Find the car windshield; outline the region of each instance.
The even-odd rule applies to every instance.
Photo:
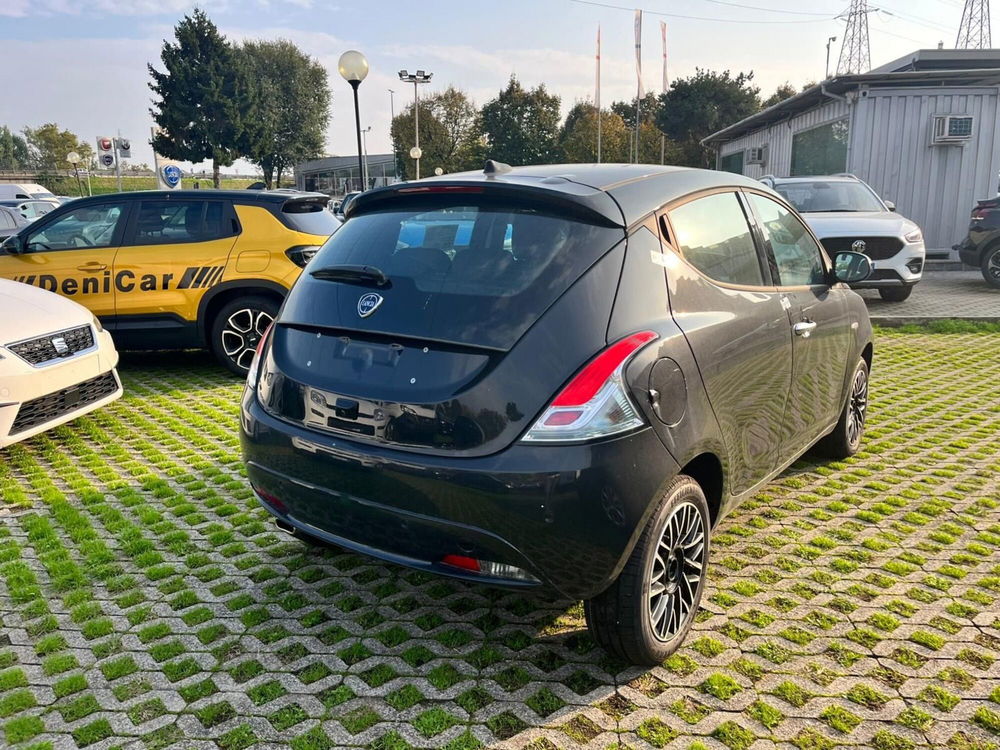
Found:
[[[827,181],[818,180],[778,183],[774,186],[776,191],[792,204],[800,213],[821,212],[884,212],[885,208],[870,188],[859,182],[843,181]]]
[[[36,199],[47,200],[55,199],[57,197],[55,195],[49,192],[36,192],[34,193],[30,193],[31,197]]]

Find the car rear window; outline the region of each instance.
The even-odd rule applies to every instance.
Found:
[[[388,276],[389,284],[381,287],[308,279],[309,293],[335,300],[339,326],[508,349],[531,323],[599,258],[624,238],[624,230],[600,226],[534,208],[495,202],[487,199],[457,203],[451,198],[417,202],[353,216],[326,242],[309,266],[311,271],[332,266],[374,266]],[[359,296],[375,290],[386,300],[371,317],[362,318],[355,309]]]
[[[339,227],[339,223],[327,209],[325,201],[315,200],[307,201],[288,201],[282,206],[281,214],[285,224],[295,231],[322,236],[329,236]]]

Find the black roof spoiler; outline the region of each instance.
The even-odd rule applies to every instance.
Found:
[[[570,215],[591,223],[625,228],[625,221],[619,205],[607,192],[561,177],[531,177],[508,174],[498,169],[488,171],[486,176],[477,178],[436,178],[431,180],[399,183],[361,193],[348,206],[346,218],[391,207],[391,204],[403,200],[427,200],[466,195],[480,199],[504,200],[539,208],[545,207],[557,213]]]

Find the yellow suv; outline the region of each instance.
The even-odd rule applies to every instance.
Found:
[[[182,190],[123,193],[85,198],[69,202],[12,235],[0,245],[0,277],[30,284],[61,294],[88,307],[111,333],[121,349],[170,349],[207,347],[234,373],[245,374],[262,333],[273,319],[286,294],[310,258],[340,223],[327,209],[327,195],[286,191],[249,191]]]

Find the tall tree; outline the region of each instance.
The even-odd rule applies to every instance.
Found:
[[[698,68],[693,76],[673,81],[669,90],[660,96],[661,104],[657,119],[658,128],[678,144],[678,162],[690,166],[711,167],[711,151],[701,146],[700,141],[709,135],[760,110],[759,88],[752,86],[753,73],[740,73],[733,78],[728,70],[719,73]]]
[[[560,114],[559,110],[560,98],[546,91],[544,84],[530,90],[525,89],[513,75],[506,88],[482,108],[481,116],[490,158],[517,165],[551,163],[557,157]]]
[[[165,73],[147,65],[152,80],[149,85],[158,98],[150,112],[160,131],[151,141],[157,152],[169,158],[197,163],[212,160],[214,187],[220,187],[220,167],[231,165],[247,148],[249,128],[259,127],[247,114],[254,111],[253,95],[242,59],[203,11],[196,8],[190,16],[185,16],[175,27],[176,43],[164,41],[161,57]]]
[[[420,147],[422,152],[421,163],[421,176],[428,177],[437,166],[446,171],[456,170],[445,162],[449,154],[451,140],[448,130],[437,118],[429,97],[420,101],[419,108]],[[409,150],[414,144],[414,107],[412,103],[392,120],[390,132],[394,150],[397,156],[397,171],[401,178],[407,180],[415,178],[415,162],[409,155]]]
[[[421,173],[426,176],[439,166],[445,172],[454,172],[482,167],[483,149],[481,125],[478,112],[474,104],[463,91],[451,86],[446,90],[421,99],[420,104],[420,144],[423,155],[421,159]],[[415,177],[415,162],[407,155],[414,142],[414,130],[413,105],[411,104],[393,119],[391,131],[394,150],[398,157],[400,174],[406,179]]]
[[[23,133],[29,152],[29,162],[37,169],[69,169],[72,165],[65,159],[69,153],[75,151],[81,155],[81,164],[88,165],[93,151],[89,144],[81,141],[74,133],[68,130],[61,130],[56,123],[46,123],[36,128],[24,128]]]
[[[588,102],[577,102],[568,114],[560,132],[560,141],[561,159],[569,163],[591,163],[597,161],[597,108]],[[620,115],[610,110],[603,110],[601,114],[602,161],[610,163],[617,162],[627,162],[631,134]]]
[[[0,126],[0,170],[14,171],[26,169],[29,165],[29,150],[26,142],[23,137],[13,132],[6,126]]]
[[[640,102],[640,118],[645,122],[655,123],[661,105],[658,96],[652,92],[647,92]],[[637,96],[629,100],[614,101],[611,105],[611,110],[621,116],[628,128],[634,128],[635,122]]]
[[[794,86],[786,82],[777,87],[774,93],[769,97],[761,102],[761,108],[765,109],[775,105],[797,94],[798,93]]]
[[[295,164],[320,155],[324,149],[326,132],[330,115],[330,95],[326,69],[287,40],[246,42],[241,48],[250,82],[256,93],[252,98],[254,108],[244,119],[252,119],[256,127],[244,129],[245,151],[247,157],[261,168],[267,187],[280,186],[281,175]]]

